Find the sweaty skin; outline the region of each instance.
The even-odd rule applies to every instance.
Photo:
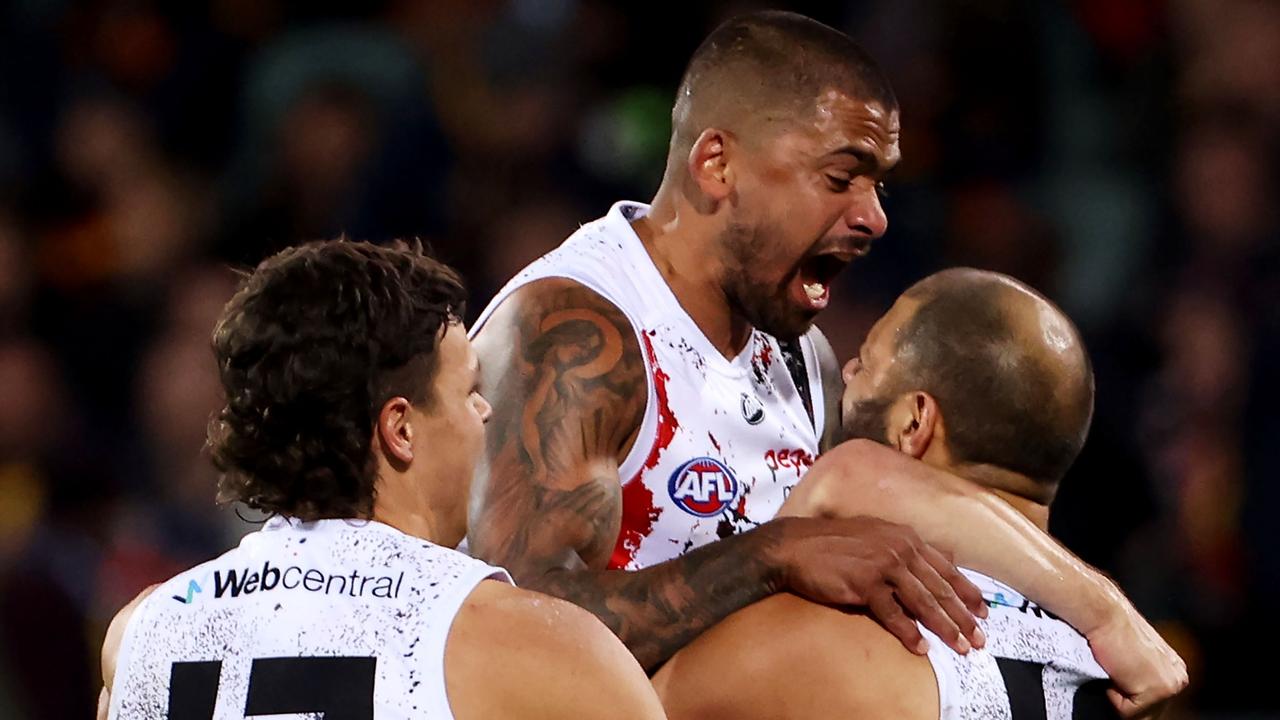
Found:
[[[641,348],[625,315],[604,297],[568,279],[541,279],[520,288],[502,302],[473,338],[482,359],[482,385],[496,408],[471,503],[469,546],[476,556],[509,569],[521,585],[571,600],[598,615],[651,671],[694,637],[731,612],[786,587],[836,602],[872,604],[910,647],[923,641],[894,596],[961,652],[979,640],[972,612],[983,612],[979,593],[933,550],[919,545],[910,531],[870,521],[772,523],[635,572],[606,570],[622,519],[620,464],[636,441],[649,391]],[[752,330],[750,308],[787,308],[784,313],[764,319],[806,329],[816,310],[806,309],[798,273],[802,260],[817,253],[843,254],[845,262],[864,252],[886,226],[876,187],[896,159],[897,113],[836,91],[815,99],[828,116],[816,125],[778,123],[765,137],[711,126],[697,133],[685,156],[676,142],[667,175],[647,215],[632,224],[654,264],[684,308],[713,345],[730,358],[740,352]],[[839,368],[829,353],[821,368],[825,376],[838,378]]]
[[[635,442],[644,410],[643,355],[625,316],[608,300],[570,280],[543,279],[525,286],[506,298],[476,334],[486,389],[498,410],[472,498],[470,548],[479,557],[509,569],[520,584],[565,598],[597,613],[651,671],[697,635],[731,612],[783,588],[844,605],[874,602],[875,615],[911,649],[923,642],[901,611],[900,601],[946,642],[961,651],[982,641],[971,613],[986,612],[975,588],[915,536],[875,537],[893,531],[853,518],[840,528],[805,522],[772,523],[634,573],[605,570],[622,519],[620,463]],[[685,79],[701,88],[678,99],[666,172],[648,213],[632,227],[681,306],[715,348],[728,358],[742,350],[754,327],[783,338],[805,333],[826,301],[832,277],[813,277],[812,260],[837,268],[864,253],[888,228],[878,186],[900,157],[896,104],[866,99],[847,88],[827,87],[802,105],[771,105],[751,88],[720,89],[704,79]],[[994,547],[991,570],[1104,641],[1100,654],[1119,653],[1132,626],[1131,609],[1112,585],[1054,543],[1000,545],[1030,533],[970,484],[937,485],[919,465],[903,464],[895,495],[929,517],[918,520],[923,530],[961,518],[979,531],[961,545]],[[1170,682],[1147,668],[1109,667],[1117,677],[1128,675],[1141,704],[1172,691]],[[587,379],[571,371],[576,364],[592,364],[614,332],[622,338],[623,350],[610,370]],[[569,309],[588,311],[593,319],[542,330],[547,316]],[[882,557],[888,543],[901,544],[910,571]],[[823,378],[839,378],[839,367],[830,359],[821,366]],[[830,474],[843,472],[832,459]],[[837,435],[824,427],[824,440]]]
[[[879,438],[893,447],[863,439],[850,440],[822,456],[784,506],[781,514],[844,516],[872,513],[922,528],[924,536],[946,548],[959,548],[958,562],[996,576],[1009,548],[1033,548],[1029,556],[1050,555],[1057,547],[1047,535],[1048,505],[1057,481],[1033,478],[1009,469],[959,460],[950,452],[943,409],[910,372],[920,361],[955,366],[954,358],[922,356],[899,335],[919,306],[909,290],[877,324],[843,374],[847,385],[844,409],[850,432]],[[671,718],[728,717],[744,718],[886,717],[931,720],[939,716],[938,685],[929,661],[907,652],[870,618],[780,593],[737,612],[681,650],[653,679]],[[1050,413],[1060,431],[1084,434],[1092,401],[1092,376],[1077,333],[1060,311],[1023,286],[1007,282],[1011,291],[999,294],[1009,336],[991,339],[991,349],[1010,363],[1000,376],[1012,386],[1037,387],[1040,412]],[[1104,670],[1119,667],[1128,673],[1155,657],[1160,663],[1143,671],[1165,679],[1175,692],[1186,684],[1185,666],[1135,613],[1125,643],[1106,638],[1120,654],[1097,657]],[[998,533],[966,521],[968,512],[949,503],[965,502],[963,493],[941,494],[951,520],[938,520],[936,507],[920,506],[899,481],[911,466],[922,467],[938,488],[976,488],[986,505],[1004,521]],[[1123,695],[1114,688],[1106,692],[1115,709],[1107,708],[1100,694],[1088,710],[1075,706],[1081,717],[1109,717],[1117,710],[1130,717],[1152,717],[1162,708],[1157,697],[1140,706],[1131,687]],[[1071,578],[1057,574],[1047,562],[1022,576],[1070,586]],[[959,278],[991,288],[992,275],[971,271],[947,271],[934,278]],[[1041,372],[1053,373],[1052,384],[1026,384]],[[974,542],[975,535],[990,537],[1003,532],[999,542]],[[959,285],[960,290],[980,298],[969,285]]]

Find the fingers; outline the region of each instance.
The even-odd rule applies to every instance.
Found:
[[[931,545],[926,544],[921,547],[921,555],[937,572],[948,585],[963,604],[973,615],[983,618],[988,617],[988,607],[979,588],[966,578],[954,565],[954,560],[944,555]]]
[[[970,587],[977,596],[979,605],[985,609],[981,594],[970,582],[949,563],[940,569],[934,561],[942,559],[929,545],[923,545],[917,558],[910,568],[926,589],[937,601],[941,609],[955,625],[972,647],[983,647],[985,643],[985,636],[977,623],[974,613],[959,593]],[[949,572],[951,576],[950,580],[941,573]]]
[[[970,642],[959,626],[943,608],[939,600],[909,568],[903,568],[892,575],[892,582],[897,596],[908,613],[916,618],[955,651],[962,654],[967,653],[971,648]],[[961,613],[969,618],[969,623],[973,622],[972,616],[961,605],[952,593],[951,600]],[[915,567],[923,567],[925,563],[917,563]],[[945,585],[939,577],[938,583]],[[950,594],[949,587],[945,591]]]
[[[1113,687],[1106,690],[1108,698],[1121,717],[1130,720],[1152,720],[1161,716],[1168,705],[1168,699],[1155,702],[1151,702],[1150,698],[1145,699],[1140,696],[1128,696]]]
[[[1108,698],[1121,717],[1126,718],[1136,718],[1150,716],[1141,714],[1141,709],[1137,703],[1114,688],[1109,688],[1107,691]]]
[[[868,599],[867,606],[876,619],[890,632],[898,638],[908,650],[918,655],[925,655],[928,650],[928,644],[914,621],[908,617],[891,592],[887,590],[875,594]]]

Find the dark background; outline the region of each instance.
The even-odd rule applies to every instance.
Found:
[[[754,3],[445,0],[348,3],[277,0],[191,2],[0,0],[0,716],[18,719],[87,717],[99,687],[96,653],[109,617],[141,588],[222,551],[252,527],[212,503],[214,475],[201,451],[206,421],[219,404],[208,336],[240,268],[303,238],[421,236],[470,278],[474,312],[517,269],[622,198],[648,200],[661,177],[672,95],[685,60],[715,22]],[[839,286],[822,324],[843,358],[852,354],[870,323],[909,283],[938,268],[960,264],[1006,271],[1045,291],[1073,315],[1087,336],[1097,368],[1099,397],[1092,438],[1059,497],[1053,529],[1070,547],[1114,575],[1188,659],[1194,683],[1174,717],[1277,717],[1270,656],[1280,638],[1274,608],[1280,592],[1278,373],[1280,274],[1276,193],[1280,123],[1280,3],[1237,0],[866,0],[790,5],[853,34],[884,64],[902,102],[904,162],[889,183],[890,232]]]

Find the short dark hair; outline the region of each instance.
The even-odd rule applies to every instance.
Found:
[[[677,145],[691,144],[702,128],[682,127],[681,118],[689,116],[694,103],[712,104],[730,98],[740,101],[743,109],[757,115],[768,115],[779,107],[790,108],[813,102],[825,89],[836,87],[862,98],[882,101],[890,110],[898,106],[889,81],[868,53],[846,34],[801,14],[782,11],[759,11],[733,17],[713,30],[695,51],[682,77],[673,113]]]
[[[426,255],[418,242],[390,247],[342,240],[309,243],[281,251],[259,264],[228,303],[212,337],[226,404],[209,426],[209,445],[215,466],[222,472],[218,487],[219,502],[240,501],[257,510],[305,519],[370,516],[373,508],[375,467],[370,446],[378,413],[389,398],[403,396],[415,403],[430,402],[436,350],[448,326],[461,321],[466,291],[457,272]]]
[[[933,394],[945,416],[949,449],[958,462],[993,465],[1025,475],[1045,488],[1049,498],[1076,458],[1085,441],[1092,416],[1094,384],[1090,360],[1074,326],[1050,301],[1026,286],[1000,274],[958,268],[932,275],[911,288],[903,295],[919,303],[896,337],[898,356],[902,361],[897,384]],[[1011,308],[1010,298],[1028,299],[1027,293],[1059,313],[1080,355],[1070,360],[1071,371],[1049,361],[1042,339],[1027,338]]]

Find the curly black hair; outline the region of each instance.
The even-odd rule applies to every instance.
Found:
[[[339,240],[308,243],[282,251],[259,264],[228,303],[213,333],[213,346],[227,403],[209,425],[209,444],[214,465],[222,472],[218,485],[218,502],[240,501],[256,510],[308,520],[372,515],[375,467],[370,446],[378,412],[388,399],[402,395],[415,404],[432,402],[430,390],[438,344],[450,324],[459,322],[464,312],[465,289],[458,273],[424,253],[419,243],[384,247],[362,242]]]

